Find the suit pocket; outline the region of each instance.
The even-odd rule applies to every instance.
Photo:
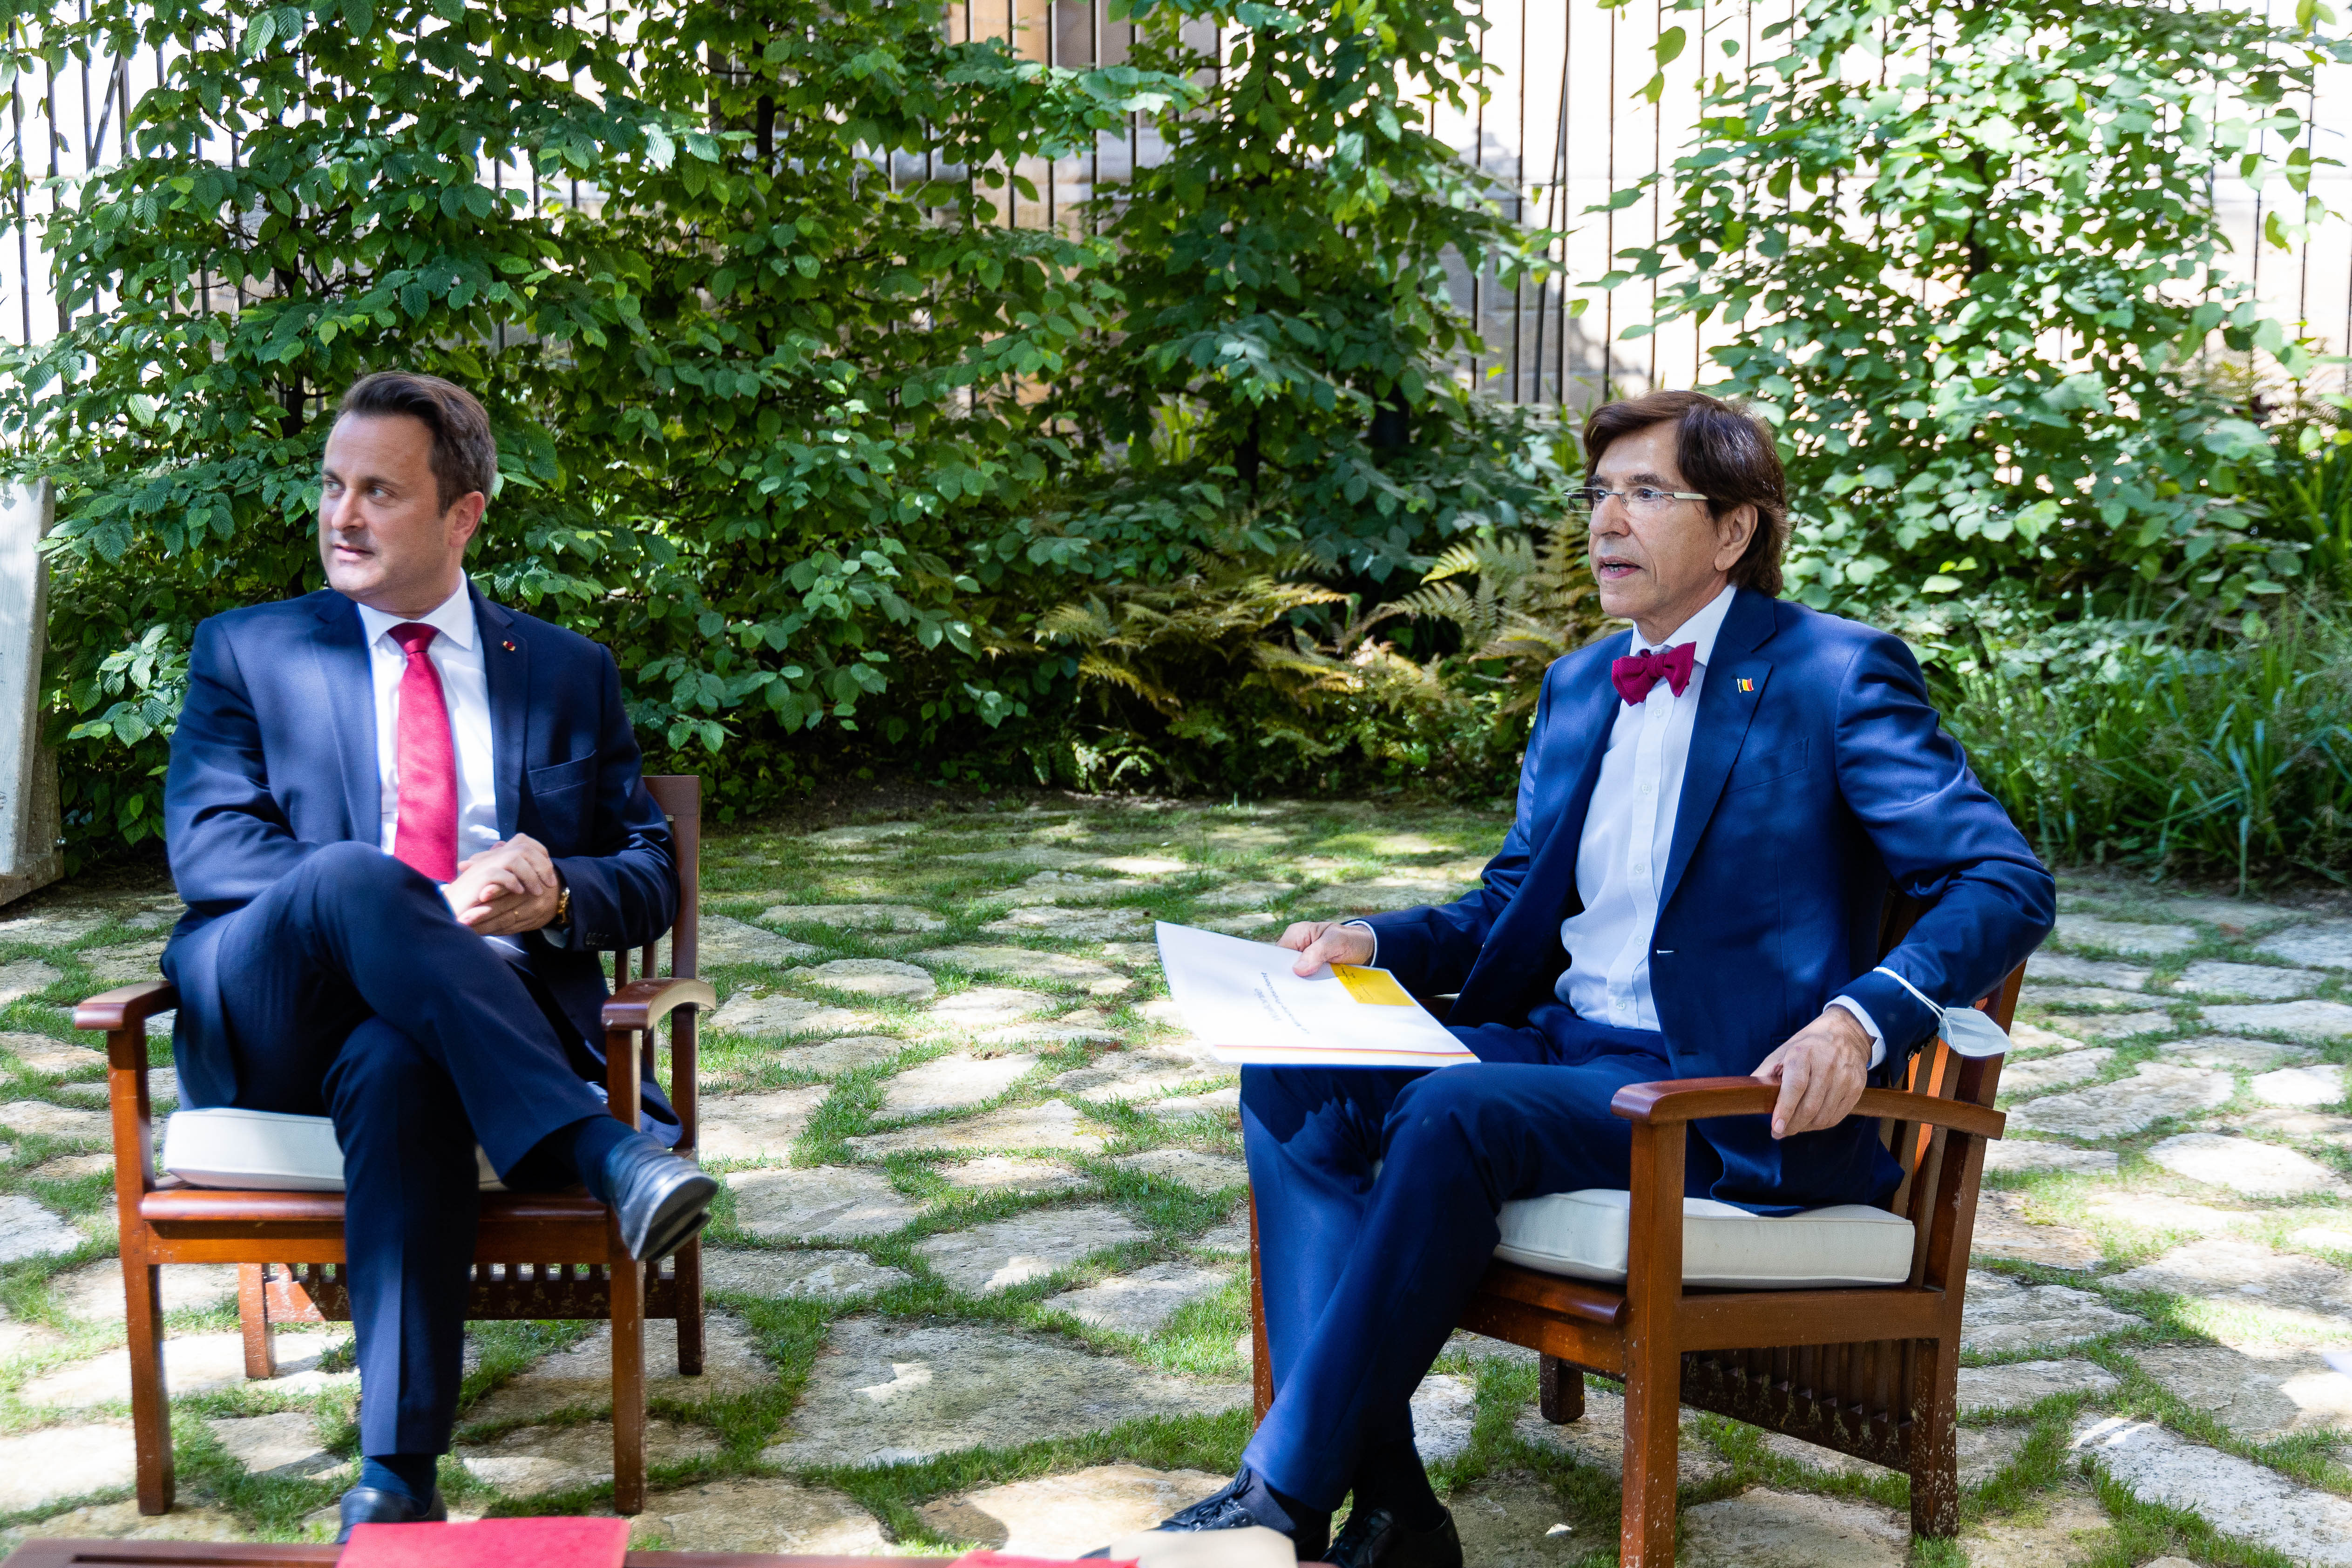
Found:
[[[559,764],[527,770],[528,791],[533,798],[543,802],[554,795],[589,784],[594,781],[598,758],[592,755]]]
[[[1800,740],[1792,743],[1752,757],[1744,755],[1736,762],[1726,784],[1726,794],[1759,786],[1805,773],[1809,767],[1808,741]]]

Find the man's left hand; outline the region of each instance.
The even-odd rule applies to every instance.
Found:
[[[452,889],[481,882],[470,900],[456,910],[459,921],[481,935],[510,935],[541,929],[552,921],[559,906],[562,883],[544,847],[525,834],[516,836],[460,863],[460,879]]]
[[[1848,1009],[1834,1005],[1825,1008],[1822,1015],[1768,1056],[1752,1076],[1780,1087],[1780,1093],[1772,1113],[1771,1133],[1777,1139],[1832,1127],[1851,1114],[1864,1089],[1872,1045],[1869,1034]]]

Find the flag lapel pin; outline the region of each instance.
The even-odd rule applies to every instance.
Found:
[[[1743,678],[1737,679],[1737,689],[1743,694],[1752,694],[1756,689],[1754,680],[1750,678]]]

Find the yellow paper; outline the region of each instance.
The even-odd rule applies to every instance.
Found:
[[[1375,968],[1335,963],[1330,966],[1334,975],[1356,1002],[1373,1005],[1409,1006],[1416,1005],[1413,999],[1389,972]]]

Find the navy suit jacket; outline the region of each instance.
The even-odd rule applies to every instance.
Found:
[[[1895,1081],[1913,1049],[1935,1036],[1937,1015],[1875,967],[1882,911],[1890,886],[1934,904],[1884,962],[1940,1005],[1968,1004],[1987,994],[2040,943],[2053,923],[2055,883],[1938,721],[1916,660],[1896,637],[1742,589],[1734,595],[1706,672],[1659,906],[1650,972],[1657,1013],[1675,1078],[1746,1075],[1841,994],[1858,1001],[1885,1032],[1889,1051],[1876,1080]],[[1524,763],[1514,823],[1476,891],[1452,904],[1372,916],[1381,963],[1420,994],[1459,992],[1453,1025],[1519,1024],[1548,1002],[1568,962],[1559,925],[1581,907],[1574,880],[1580,837],[1619,705],[1609,666],[1630,649],[1630,630],[1558,660],[1547,673]],[[1763,1210],[1881,1200],[1898,1175],[1866,1120],[1774,1143],[1765,1118],[1723,1118],[1696,1124],[1722,1167],[1706,1195]]]
[[[189,666],[189,689],[173,744],[164,799],[172,874],[188,907],[162,959],[181,994],[174,1034],[174,1056],[190,1104],[227,1105],[236,1097],[233,1061],[216,975],[222,917],[246,905],[325,844],[380,841],[381,804],[372,675],[357,605],[335,591],[226,612],[199,624]],[[494,604],[475,588],[470,595],[483,637],[500,838],[523,831],[545,845],[572,893],[569,928],[559,942],[541,932],[520,937],[525,965],[577,1029],[592,1060],[601,1061],[602,1006],[608,994],[599,952],[647,943],[670,928],[678,901],[673,845],[664,815],[642,784],[642,758],[623,705],[616,666],[608,650],[579,635]],[[646,1107],[663,1123],[677,1117],[649,1081]]]

